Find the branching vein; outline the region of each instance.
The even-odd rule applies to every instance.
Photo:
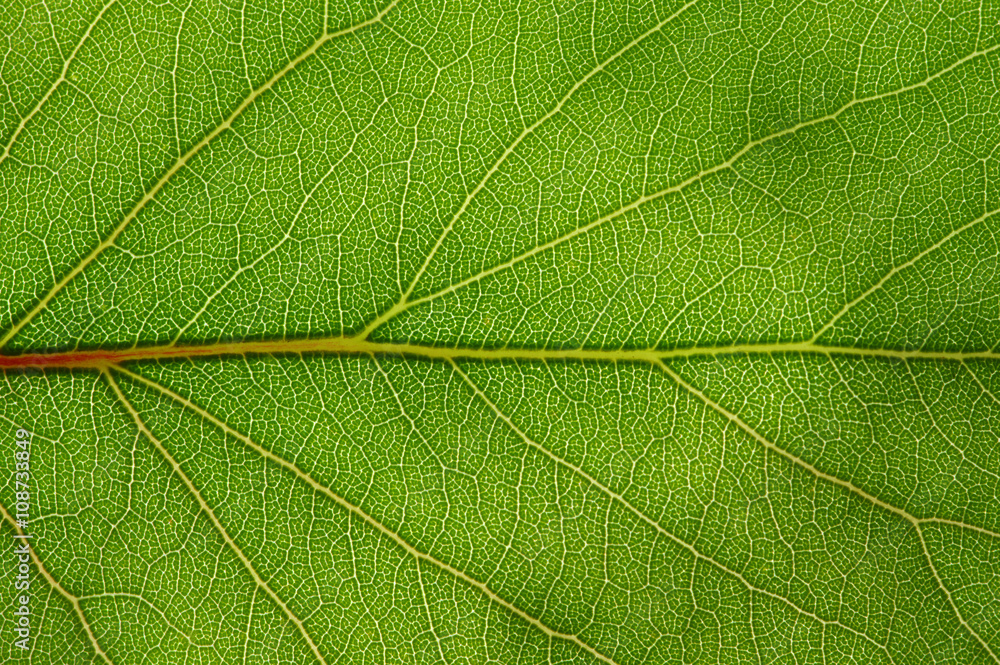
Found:
[[[552,453],[549,449],[533,440],[510,419],[471,379],[452,359],[451,364],[453,369],[479,398],[525,443],[534,448],[559,465],[570,470],[626,509],[667,539],[683,548],[699,560],[705,561],[714,567],[735,578],[750,591],[762,594],[783,603],[802,615],[814,620],[823,625],[833,625],[858,636],[869,642],[885,653],[891,663],[893,659],[886,646],[876,641],[864,633],[839,621],[827,619],[802,608],[783,596],[753,585],[741,573],[726,566],[664,528],[660,523],[645,514],[624,497],[599,481],[583,469]]]
[[[26,325],[38,315],[59,292],[109,247],[113,245],[121,233],[156,196],[176,174],[184,168],[190,160],[218,136],[230,128],[235,120],[255,101],[273,87],[300,64],[318,51],[321,46],[332,39],[350,34],[381,21],[399,0],[393,0],[374,17],[355,25],[333,33],[324,34],[244,99],[227,118],[178,158],[168,170],[164,173],[123,218],[110,234],[88,254],[71,270],[42,296],[38,303],[16,322],[0,340],[0,350]]]
[[[244,566],[259,587],[274,601],[300,633],[321,665],[327,665],[326,661],[301,620],[295,615],[284,601],[276,594],[259,574],[253,565],[227,531],[203,497],[198,489],[176,460],[148,428],[138,412],[126,397],[110,371],[105,371],[104,375],[121,403],[134,421],[137,427],[170,465],[174,472],[196,500],[200,508],[210,520],[217,531]]]
[[[583,641],[577,636],[556,631],[498,595],[483,583],[447,563],[417,549],[399,535],[360,508],[317,481],[293,463],[273,453],[186,398],[150,379],[123,367],[117,366],[108,371],[120,372],[143,384],[156,390],[189,409],[231,436],[238,439],[266,459],[289,471],[315,491],[325,496],[384,535],[417,560],[428,562],[480,591],[492,601],[541,631],[550,637],[571,642],[597,659],[611,665],[615,665],[615,661]]]
[[[47,569],[35,550],[29,543],[29,550],[30,556],[38,571],[50,586],[69,602],[81,624],[95,653],[108,665],[115,665],[103,649],[98,641],[91,625],[83,611],[79,598],[67,591],[52,575]],[[27,535],[10,513],[6,509],[4,505],[0,504],[0,516],[21,536]],[[23,542],[28,542],[26,538]]]

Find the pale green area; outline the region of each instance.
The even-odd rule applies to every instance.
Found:
[[[605,350],[607,360],[437,360],[328,354],[135,362],[123,370],[8,370],[0,380],[3,468],[12,471],[14,430],[31,429],[35,549],[59,590],[35,574],[32,653],[12,649],[11,588],[3,590],[0,661],[42,663],[957,663],[1000,663],[1000,2],[886,2],[478,3],[203,2],[16,2],[0,14],[0,336],[4,353],[350,335],[448,348]],[[811,341],[833,348],[918,352],[911,358],[766,349],[768,345]],[[615,360],[617,350],[701,347],[706,352],[652,363]],[[713,354],[712,347],[756,344],[756,354]],[[4,470],[2,504],[13,512],[13,478]],[[0,538],[10,544],[13,527],[0,519]]]

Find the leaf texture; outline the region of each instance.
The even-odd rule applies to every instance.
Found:
[[[178,3],[17,1],[2,16],[0,76],[0,370],[0,417],[11,452],[18,427],[31,432],[31,521],[18,526],[12,451],[1,497],[3,538],[32,534],[31,649],[3,643],[4,661],[42,663],[1000,663],[1000,6],[995,2],[525,2],[184,0]]]

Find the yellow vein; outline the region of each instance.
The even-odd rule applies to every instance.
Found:
[[[836,322],[869,296],[883,287],[886,282],[903,270],[915,264],[921,259],[939,248],[953,238],[967,230],[983,222],[990,217],[1000,212],[1000,207],[988,212],[966,224],[955,229],[927,248],[917,254],[907,261],[892,268],[877,282],[868,289],[846,304],[833,316],[810,338],[810,342],[816,342],[821,335],[832,327]]]
[[[844,488],[878,506],[907,520],[916,530],[933,574],[960,622],[987,651],[995,662],[1000,662],[989,646],[964,619],[954,602],[950,593],[941,580],[934,566],[921,529],[921,523],[928,522],[944,523],[969,528],[995,536],[999,535],[984,529],[980,529],[961,523],[933,518],[918,518],[899,508],[887,503],[868,493],[849,482],[823,472],[804,460],[782,449],[761,435],[735,414],[729,411],[687,382],[661,361],[656,361],[660,368],[681,386],[742,429],[767,449],[778,454],[821,479]]]
[[[371,322],[358,336],[363,339],[384,322],[392,318],[406,307],[408,299],[446,238],[450,234],[459,218],[463,215],[472,201],[520,144],[540,126],[559,113],[570,98],[592,78],[603,71],[611,64],[648,37],[658,32],[668,23],[695,4],[698,0],[690,0],[686,4],[651,28],[635,38],[611,56],[599,64],[574,84],[564,96],[550,110],[521,132],[519,136],[510,144],[483,177],[475,188],[468,193],[465,199],[448,224],[442,231],[400,299],[391,308]]]
[[[41,109],[61,83],[65,82],[70,67],[83,45],[89,38],[94,28],[106,12],[118,0],[110,0],[100,10],[84,32],[80,40],[65,61],[59,75],[47,91],[30,111],[22,118],[5,147],[3,152],[0,156],[0,165],[6,160],[17,139],[28,123]]]
[[[583,469],[558,456],[542,445],[532,439],[511,420],[452,359],[452,368],[481,400],[524,442],[542,453],[557,464],[568,469],[605,494],[614,501],[619,503],[662,536],[685,549],[697,559],[704,561],[739,580],[747,589],[780,601],[804,616],[811,618],[823,625],[835,625],[872,643],[884,652],[891,662],[893,660],[886,646],[876,641],[864,633],[837,621],[825,619],[798,606],[790,600],[770,591],[754,586],[740,573],[727,567],[664,528],[660,523],[646,515],[623,496],[602,483]]]
[[[854,106],[894,96],[929,85],[933,81],[972,59],[985,55],[1000,48],[999,44],[971,53],[920,82],[891,91],[851,101],[832,113],[799,123],[793,126],[749,142],[724,162],[699,172],[676,184],[650,194],[644,194],[630,203],[593,221],[522,253],[506,261],[425,296],[412,300],[403,299],[389,310],[372,321],[359,336],[366,337],[379,326],[401,313],[415,306],[439,298],[520,263],[538,254],[554,248],[644,205],[672,193],[677,193],[710,175],[730,168],[744,155],[753,148],[781,137],[795,133],[805,128],[833,120]],[[980,219],[965,226],[967,227],[983,220]]]
[[[350,34],[381,21],[386,14],[399,0],[393,0],[373,18],[336,32],[325,34],[319,38],[243,100],[227,118],[176,160],[174,164],[168,169],[125,216],[115,229],[70,271],[51,288],[30,311],[11,327],[0,341],[0,349],[46,307],[55,295],[87,267],[93,260],[114,243],[117,238],[178,171],[182,170],[192,158],[220,134],[231,127],[232,123],[257,99],[275,85],[302,62],[314,54],[324,44],[332,39]]]
[[[978,633],[972,626],[967,623],[958,607],[954,601],[951,593],[939,575],[919,524],[914,524],[924,553],[932,573],[939,587],[944,594],[948,602],[962,626],[974,637],[989,654],[995,663],[1000,663],[1000,659],[994,652],[989,645]]]
[[[28,543],[29,553],[38,571],[48,583],[52,587],[70,603],[81,623],[96,654],[108,665],[115,665],[101,647],[82,609],[79,598],[67,591],[51,574],[44,565],[34,548]],[[3,517],[19,535],[24,536],[26,534],[6,509],[4,505],[0,503],[0,513]],[[27,543],[27,538],[21,541]]]
[[[697,397],[714,410],[732,422],[767,449],[772,451],[819,478],[843,488],[881,508],[898,516],[915,525],[931,521],[952,524],[1000,537],[1000,535],[983,528],[959,522],[937,518],[918,518],[905,510],[882,500],[850,482],[824,472],[805,460],[783,449],[766,438],[735,414],[686,381],[659,358],[651,361],[658,366],[678,384]]]
[[[309,646],[314,655],[321,664],[328,665],[303,623],[259,575],[250,561],[229,534],[199,491],[176,460],[148,428],[135,407],[129,402],[110,371],[105,370],[103,373],[121,403],[131,416],[139,429],[169,464],[188,490],[195,498],[201,509],[207,516],[226,543],[236,555],[253,578],[259,588],[263,590],[282,610],[290,621],[294,624]]]
[[[790,353],[884,359],[898,361],[918,360],[937,361],[1000,360],[1000,351],[925,351],[831,346],[807,342],[790,342],[738,344],[717,346],[697,346],[663,350],[637,349],[548,349],[508,347],[502,348],[451,347],[404,343],[373,342],[353,337],[327,337],[310,339],[270,340],[183,345],[165,345],[104,350],[100,349],[78,351],[0,355],[0,370],[53,367],[74,368],[100,368],[127,362],[147,360],[168,360],[230,356],[334,354],[352,354],[404,356],[437,360],[458,359],[548,361],[647,362],[683,358],[762,354],[767,355]]]
[[[289,471],[315,491],[329,498],[351,514],[355,515],[387,537],[416,559],[428,562],[480,591],[492,601],[541,631],[549,637],[570,642],[603,662],[616,665],[614,661],[581,640],[578,636],[556,631],[498,595],[483,583],[448,564],[416,549],[408,542],[359,507],[353,504],[313,478],[299,467],[253,441],[250,437],[239,432],[203,408],[155,381],[120,366],[112,366],[112,370],[122,373],[143,384],[156,390],[182,405],[243,443],[263,457]]]
[[[921,524],[934,523],[957,527],[958,528],[967,529],[981,534],[987,536],[1000,539],[1000,533],[981,527],[963,522],[944,518],[932,517],[926,517],[918,520]]]

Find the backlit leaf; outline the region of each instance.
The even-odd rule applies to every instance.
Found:
[[[30,663],[1000,663],[1000,5],[996,2],[769,2],[542,2],[182,0],[176,3],[17,0],[2,13],[0,76],[0,342],[4,558],[3,661]],[[30,431],[30,506],[22,511],[15,474],[18,428]],[[32,542],[30,590],[15,590],[18,543]],[[30,640],[19,648],[14,610],[28,593]]]

